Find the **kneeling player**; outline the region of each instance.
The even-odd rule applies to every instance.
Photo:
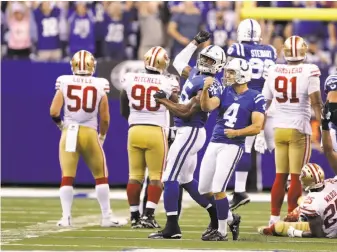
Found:
[[[302,169],[300,178],[305,190],[309,192],[299,207],[299,221],[293,222],[278,221],[269,227],[259,229],[260,234],[271,235],[310,238],[314,237],[319,238],[337,238],[337,220],[336,222],[337,214],[337,177],[330,179],[324,180],[324,172],[319,165],[312,163],[307,163]],[[306,221],[300,221],[301,219]]]
[[[57,125],[62,131],[59,147],[59,156],[62,173],[62,180],[60,190],[60,197],[62,209],[62,218],[57,224],[58,226],[65,227],[71,226],[71,210],[73,199],[73,182],[76,174],[79,157],[82,156],[85,162],[89,167],[96,181],[96,190],[97,198],[101,208],[102,214],[101,226],[106,227],[120,226],[127,223],[125,219],[123,223],[112,219],[112,215],[110,207],[108,176],[108,171],[106,165],[105,154],[102,147],[109,125],[110,119],[108,101],[106,94],[110,90],[108,81],[102,78],[98,78],[91,76],[95,73],[96,62],[92,54],[84,49],[74,54],[71,64],[73,75],[63,75],[58,78],[56,82],[56,92],[50,110],[50,115]],[[64,104],[64,122],[61,121],[60,112]],[[99,113],[100,120],[99,135],[97,133],[97,117]]]
[[[232,174],[244,151],[243,149],[246,136],[250,136],[258,134],[262,127],[264,121],[265,105],[265,100],[262,94],[254,90],[248,89],[247,84],[251,79],[252,71],[248,62],[242,59],[232,59],[225,67],[224,71],[226,84],[225,88],[220,87],[212,98],[209,97],[208,89],[214,81],[210,78],[206,79],[200,99],[201,109],[206,112],[218,110],[217,122],[214,128],[211,140],[207,148],[202,161],[200,169],[200,175],[199,190],[200,194],[206,195],[210,196],[214,194],[218,216],[218,229],[213,230],[201,239],[208,241],[222,241],[227,240],[227,223],[230,223],[230,228],[233,234],[233,240],[237,239],[240,220],[233,219],[229,210],[229,202],[226,195],[226,190],[227,184]],[[236,222],[236,228],[231,227]]]

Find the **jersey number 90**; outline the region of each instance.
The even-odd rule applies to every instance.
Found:
[[[142,110],[145,108],[149,111],[158,111],[160,107],[160,104],[155,102],[155,104],[151,104],[152,99],[152,95],[158,91],[159,91],[159,88],[155,86],[150,86],[146,88],[145,86],[138,84],[137,84],[132,87],[131,94],[131,96],[135,102],[136,100],[138,104],[132,103],[132,107],[136,110]]]

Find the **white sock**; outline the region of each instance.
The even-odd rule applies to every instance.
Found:
[[[269,226],[275,223],[280,220],[280,216],[275,216],[271,215],[270,217]]]
[[[246,185],[248,174],[248,172],[237,171],[235,174],[235,187],[234,192],[240,193],[241,192],[245,192],[246,190]]]
[[[139,205],[135,205],[137,206],[130,206],[130,212],[135,212],[139,211]]]
[[[59,190],[60,194],[60,198],[62,209],[62,218],[69,218],[71,215],[71,211],[73,199],[73,186],[61,186]]]
[[[218,231],[224,236],[228,235],[227,234],[227,219],[223,220],[218,220]]]
[[[229,226],[232,222],[233,220],[233,215],[231,211],[229,210],[228,215],[228,217],[227,220]]]
[[[155,209],[156,209],[157,205],[157,204],[153,202],[147,201],[146,206],[146,208]]]
[[[100,184],[95,186],[96,194],[97,199],[100,205],[101,210],[102,214],[102,217],[108,217],[111,212],[110,203],[109,192],[110,194],[109,185],[107,184]]]

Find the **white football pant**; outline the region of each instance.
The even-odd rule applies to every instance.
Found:
[[[187,127],[178,127],[177,130],[175,139],[169,150],[168,155],[166,167],[162,178],[162,182],[171,181],[177,181],[181,184],[185,184],[191,182],[193,179],[193,175],[197,165],[197,155],[198,151],[202,148],[205,143],[206,139],[206,133],[205,128]]]
[[[274,136],[273,117],[267,116],[266,125],[265,123],[264,130],[265,138],[267,146],[267,147],[270,152],[275,149]]]
[[[235,168],[241,157],[243,153],[243,148],[233,144],[216,143],[210,142],[207,148],[201,163],[199,178],[199,187],[198,189],[200,194],[225,192],[228,183]]]

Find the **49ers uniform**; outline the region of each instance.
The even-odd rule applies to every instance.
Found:
[[[321,74],[319,69],[316,65],[310,64],[286,65],[278,64],[270,67],[268,77],[264,85],[263,94],[267,100],[272,100],[274,104],[273,115],[273,123],[275,143],[276,173],[286,173],[299,174],[303,165],[309,161],[311,153],[311,137],[312,131],[310,123],[311,111],[309,95],[320,90],[319,76]]]
[[[122,87],[126,92],[129,101],[130,113],[128,120],[129,124],[128,141],[129,167],[129,180],[143,181],[145,173],[145,168],[148,167],[149,176],[150,180],[161,180],[162,172],[165,166],[168,147],[166,129],[168,124],[167,109],[162,105],[156,102],[153,96],[157,91],[162,90],[166,92],[169,96],[174,92],[179,90],[179,84],[175,78],[158,74],[136,73],[127,73],[122,80]]]
[[[59,77],[56,82],[56,89],[62,92],[64,100],[64,127],[59,145],[59,155],[62,172],[62,177],[75,177],[79,158],[81,155],[93,174],[95,178],[107,177],[108,173],[106,165],[105,156],[103,149],[98,140],[97,126],[98,122],[97,118],[98,114],[100,101],[104,95],[110,91],[109,83],[106,79],[87,76],[64,75]]]

